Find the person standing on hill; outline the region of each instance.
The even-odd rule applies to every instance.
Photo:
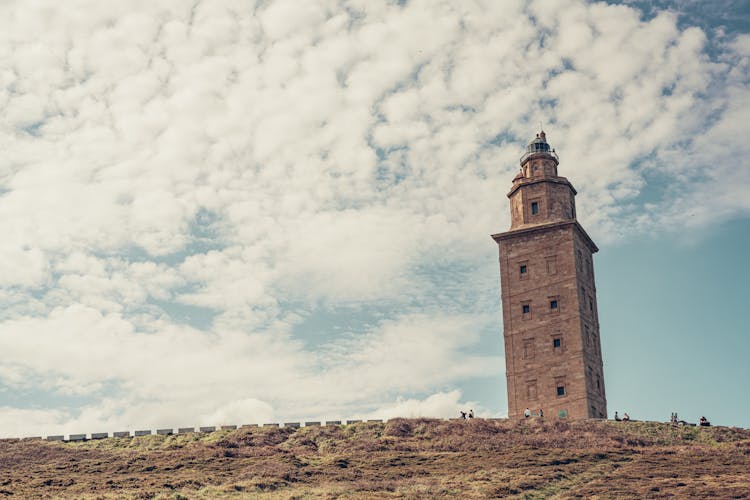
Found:
[[[540,408],[539,411],[539,417],[542,418],[543,418],[544,414],[543,413],[543,409]]]
[[[473,419],[474,418],[474,414],[473,409],[470,409],[468,416],[469,419]]]

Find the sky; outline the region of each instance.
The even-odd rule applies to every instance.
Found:
[[[742,315],[750,281],[750,141],[744,140],[750,117],[750,9],[741,1],[586,2],[582,0],[490,1],[239,0],[18,2],[0,4],[0,437],[207,425],[418,416],[448,417],[472,407],[479,416],[507,416],[497,247],[489,235],[509,229],[508,191],[525,144],[543,127],[560,156],[560,172],[576,186],[579,220],[600,248],[595,262],[608,407],[639,419],[666,420],[672,411],[693,422],[703,414],[716,424],[750,427],[750,333]]]

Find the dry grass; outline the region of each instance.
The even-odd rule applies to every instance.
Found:
[[[750,498],[750,430],[726,428],[677,428],[658,423],[583,421],[443,421],[424,419],[400,419],[387,422],[293,429],[259,428],[173,436],[150,436],[71,443],[7,440],[0,441],[0,497],[105,499],[112,498],[245,498],[249,497],[351,499],[380,498],[549,498],[664,498]]]

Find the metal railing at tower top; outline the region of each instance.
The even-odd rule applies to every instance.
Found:
[[[554,149],[550,150],[548,144],[546,150],[542,149],[534,149],[530,150],[527,147],[527,151],[520,157],[520,163],[522,163],[529,157],[537,154],[541,154],[548,155],[552,157],[559,162],[559,157]]]

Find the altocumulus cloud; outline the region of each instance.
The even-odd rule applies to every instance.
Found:
[[[503,193],[514,173],[520,147],[543,119],[578,190],[583,221],[601,243],[634,234],[703,225],[750,211],[750,174],[731,159],[748,157],[750,145],[734,138],[750,119],[750,44],[746,35],[709,41],[700,28],[679,29],[675,15],[663,12],[645,21],[634,8],[571,0],[462,2],[272,1],[4,2],[0,9],[0,341],[0,433],[8,435],[157,426],[239,423],[272,419],[409,414],[447,415],[464,403],[456,384],[476,377],[502,377],[501,351],[486,352],[486,336],[500,340],[494,249],[486,234],[508,227]],[[311,323],[323,313],[349,319],[312,340]]]

